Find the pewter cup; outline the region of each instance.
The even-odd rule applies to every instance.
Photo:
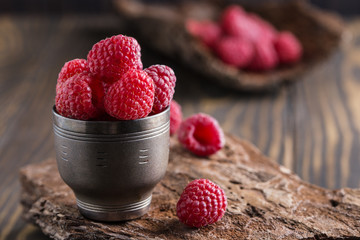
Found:
[[[158,114],[141,119],[125,121],[85,121],[70,119],[59,115],[53,107],[53,121],[56,156],[59,173],[66,184],[74,191],[80,213],[90,219],[101,221],[119,221],[132,219],[142,216],[148,211],[151,201],[153,188],[164,176],[167,168],[169,152],[169,108]]]

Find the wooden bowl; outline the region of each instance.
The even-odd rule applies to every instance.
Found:
[[[338,46],[344,29],[342,20],[337,15],[317,9],[305,1],[284,1],[270,2],[259,5],[243,6],[246,10],[257,14],[274,25],[279,30],[288,30],[294,33],[302,43],[304,51],[301,61],[292,66],[281,66],[268,72],[252,72],[235,68],[224,63],[219,59],[197,39],[190,35],[185,28],[185,20],[191,18],[217,20],[226,5],[217,1],[183,1],[170,5],[156,5],[130,0],[114,0],[114,4],[121,18],[140,41],[165,54],[181,61],[190,67],[222,85],[241,90],[263,90],[276,87],[285,82],[297,80],[299,76],[330,55]]]

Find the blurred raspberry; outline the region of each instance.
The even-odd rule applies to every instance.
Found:
[[[153,108],[153,113],[158,113],[164,110],[170,103],[173,97],[175,89],[176,77],[173,70],[169,67],[164,65],[153,65],[144,70],[152,79],[154,82],[155,92]]]
[[[285,32],[281,32],[277,37],[274,44],[277,53],[279,58],[280,62],[286,64],[291,64],[296,62],[301,58],[302,54],[302,46],[298,39],[291,33],[286,31]]]
[[[219,40],[215,48],[215,52],[222,61],[230,65],[241,68],[247,66],[252,60],[254,53],[253,44],[247,40],[243,38],[235,37],[224,37],[220,40]]]
[[[215,153],[223,147],[225,142],[223,131],[216,120],[210,116],[202,113],[200,113],[192,116],[182,122],[178,130],[178,138],[181,143],[190,151],[196,155],[201,156],[207,156]]]
[[[231,5],[225,9],[222,14],[221,21],[221,26],[223,31],[228,35],[233,36],[245,38],[251,41],[255,41],[257,39],[261,37],[261,30],[257,23],[253,21],[241,7],[237,5]]]
[[[133,69],[124,74],[122,78],[118,81],[111,85],[106,94],[104,104],[106,112],[110,115],[118,119],[123,120],[132,120],[142,118],[147,116],[151,111],[153,106],[154,100],[154,84],[152,79],[145,71]]]
[[[103,40],[95,44],[89,52],[87,58],[89,68],[92,73],[96,76],[103,81],[109,82],[113,83],[120,79],[122,75],[132,68],[137,69],[142,69],[141,55],[140,50],[140,46],[135,38],[125,36],[120,34]]]
[[[172,100],[170,104],[170,135],[174,135],[176,133],[180,126],[182,119],[182,113],[181,106],[174,100]]]
[[[220,26],[216,23],[211,21],[199,21],[191,19],[190,19],[186,21],[186,28],[188,32],[194,36],[199,38],[205,45],[211,48],[212,48],[221,35],[221,30]]]
[[[59,87],[55,100],[55,104],[57,112],[61,115],[65,117],[82,120],[86,120],[94,118],[98,116],[101,111],[97,107],[102,105],[102,101],[101,84],[94,79],[87,73],[80,73],[71,77]]]
[[[66,62],[58,75],[56,90],[57,93],[59,89],[60,89],[62,84],[71,77],[78,73],[87,72],[89,71],[89,69],[87,65],[87,61],[84,59],[73,59],[73,60]]]
[[[216,222],[222,218],[225,213],[227,205],[227,199],[225,194],[223,190],[217,185],[209,180],[205,179],[198,179],[189,183],[186,187],[181,195],[176,207],[178,217],[180,221],[187,225],[191,227],[195,227],[199,228]]]
[[[263,19],[259,16],[255,14],[251,13],[247,15],[249,16],[248,17],[259,26],[261,33],[261,39],[267,39],[273,42],[277,36],[278,32],[272,24],[271,24],[267,21]]]
[[[256,71],[263,71],[270,70],[276,67],[278,63],[278,57],[273,45],[271,41],[269,41],[263,40],[265,41],[260,41],[254,42],[254,56],[252,61],[248,67],[248,69]]]

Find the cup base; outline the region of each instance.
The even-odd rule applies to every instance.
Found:
[[[141,217],[148,212],[151,203],[152,195],[149,196],[149,197],[141,201],[129,204],[112,206],[91,204],[85,202],[77,199],[77,205],[81,214],[86,217],[92,220],[99,221],[109,222],[122,221],[129,220]]]

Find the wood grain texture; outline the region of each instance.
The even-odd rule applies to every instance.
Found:
[[[287,85],[274,92],[251,94],[235,92],[216,85],[203,76],[174,61],[144,47],[142,51],[144,66],[160,63],[167,64],[173,68],[178,78],[175,98],[182,105],[185,117],[198,112],[209,113],[218,119],[224,130],[254,143],[266,155],[296,172],[303,179],[320,186],[332,188],[349,187],[356,188],[360,187],[360,111],[359,107],[360,97],[359,91],[360,85],[360,20],[353,20],[348,23],[346,31],[350,37],[342,46],[340,50],[320,66],[307,73],[295,84]],[[18,169],[26,164],[40,161],[54,156],[51,121],[51,108],[53,104],[57,75],[64,62],[79,57],[85,57],[92,44],[103,38],[122,32],[123,27],[116,16],[108,15],[93,16],[89,15],[79,16],[47,17],[0,15],[0,163],[0,240],[25,239],[46,239],[39,229],[31,227],[18,216],[19,196]]]

